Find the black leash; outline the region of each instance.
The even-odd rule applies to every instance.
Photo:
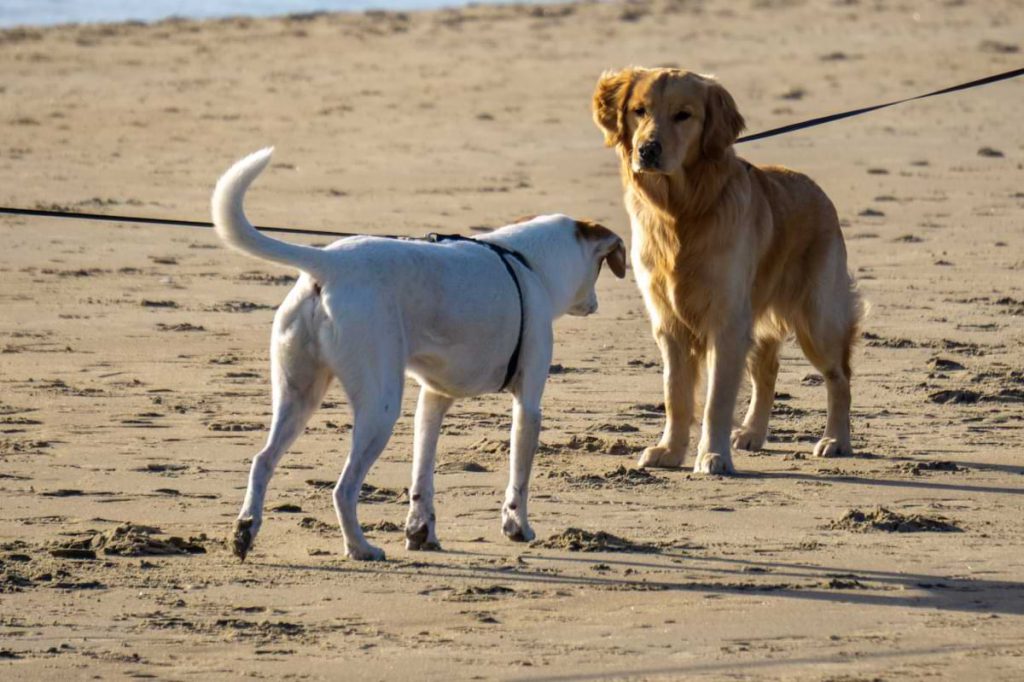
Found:
[[[886,108],[908,102],[976,87],[1013,78],[1024,75],[1024,68],[1020,68],[949,87],[929,93],[872,106],[860,108],[816,118],[745,136],[738,139],[736,143],[748,142],[763,139],[813,127]]]
[[[27,216],[63,218],[116,222],[168,225],[204,228],[213,228],[213,223],[209,222],[186,220],[153,218],[77,212],[69,212],[49,210],[0,207],[0,213]],[[260,231],[281,233],[344,237],[357,236],[367,236],[359,234],[307,229],[264,226],[255,226]]]
[[[735,143],[754,141],[785,134],[864,114],[904,103],[972,88],[1018,77],[1024,74],[1024,68],[1019,68],[976,80],[952,86],[917,96],[811,119],[741,137]],[[208,222],[85,213],[0,207],[0,214],[135,223],[169,225],[208,228],[214,226]],[[307,229],[257,226],[260,231],[294,234],[303,234],[338,237],[363,236],[351,233]]]
[[[508,259],[513,257],[528,268],[532,269],[529,263],[521,253],[512,249],[490,242],[475,239],[456,234],[446,234],[430,233],[424,239],[429,242],[438,243],[449,241],[468,242],[487,247],[497,255],[505,267],[515,286],[518,296],[520,315],[519,331],[516,345],[508,363],[504,379],[500,391],[504,391],[508,386],[518,370],[519,358],[522,346],[525,324],[525,309],[523,293],[520,282],[513,266]]]

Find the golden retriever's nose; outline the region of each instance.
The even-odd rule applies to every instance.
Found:
[[[644,167],[652,167],[657,166],[659,161],[662,150],[661,144],[656,140],[649,140],[640,145],[638,150],[641,163]]]

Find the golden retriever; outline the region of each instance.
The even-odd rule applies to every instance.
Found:
[[[850,357],[863,309],[850,273],[836,210],[824,192],[808,176],[780,167],[756,167],[737,157],[732,146],[745,124],[730,93],[713,78],[676,69],[629,68],[602,74],[592,100],[594,120],[620,155],[626,205],[632,228],[631,260],[664,362],[666,425],[659,443],[643,452],[638,464],[647,467],[680,467],[688,444],[702,359],[706,361],[708,389],[694,472],[734,474],[730,448],[760,450],[767,436],[782,340],[793,332],[807,358],[824,376],[828,397],[827,425],[813,452],[817,457],[850,454]],[[733,417],[744,361],[752,381],[752,399],[742,425],[733,431]]]

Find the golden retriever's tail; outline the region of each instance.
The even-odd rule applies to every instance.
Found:
[[[856,281],[852,274],[849,274],[850,286],[851,324],[844,341],[845,345],[842,360],[842,366],[848,380],[852,375],[851,357],[854,350],[862,338],[862,327],[871,310],[870,302],[861,295]]]
[[[328,271],[329,254],[318,248],[288,243],[271,238],[256,230],[246,217],[243,208],[243,200],[248,187],[269,163],[274,148],[268,147],[252,154],[235,163],[218,181],[212,196],[212,217],[216,233],[227,245],[250,256],[296,268],[311,275],[314,279],[321,280],[320,275]]]

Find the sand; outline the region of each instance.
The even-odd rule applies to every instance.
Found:
[[[633,279],[602,278],[597,316],[560,320],[530,509],[539,544],[514,545],[500,536],[499,507],[505,479],[510,400],[499,395],[458,403],[443,429],[437,481],[440,553],[407,553],[400,530],[406,512],[414,391],[385,456],[372,472],[360,516],[389,559],[375,565],[345,561],[329,498],[350,438],[345,398],[335,389],[273,479],[263,533],[244,565],[231,556],[227,540],[244,489],[248,460],[263,442],[269,413],[267,350],[270,322],[293,274],[226,251],[209,231],[0,217],[0,677],[22,679],[87,677],[409,679],[1020,679],[1024,672],[1024,259],[1023,80],[925,101],[739,148],[751,162],[788,164],[813,176],[838,204],[853,267],[873,308],[854,365],[854,458],[815,460],[808,455],[824,424],[824,388],[791,343],[785,352],[769,443],[763,453],[737,453],[735,478],[701,477],[679,470],[629,474],[639,450],[657,440],[662,419],[659,359]],[[556,211],[603,221],[629,239],[616,161],[590,120],[589,95],[601,70],[630,64],[677,65],[717,74],[735,95],[752,131],[928,90],[1021,66],[1023,3],[1011,0],[911,2],[638,2],[59,28],[0,32],[0,204],[206,220],[211,185],[230,162],[264,145],[277,145],[275,162],[250,193],[249,214],[261,224],[415,236],[436,230],[472,234],[524,215]]]

